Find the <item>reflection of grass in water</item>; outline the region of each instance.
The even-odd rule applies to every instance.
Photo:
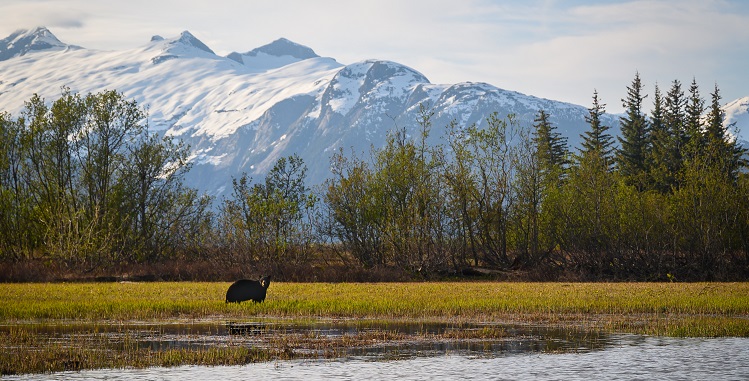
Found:
[[[473,283],[442,282],[435,283],[324,284],[272,283],[265,303],[226,304],[223,300],[228,283],[94,283],[72,284],[0,284],[0,323],[12,329],[0,332],[0,372],[44,371],[81,368],[191,364],[236,364],[291,356],[291,349],[306,347],[315,354],[332,345],[327,337],[280,335],[265,349],[251,349],[247,345],[154,351],[137,347],[137,337],[124,340],[121,349],[103,348],[107,335],[69,336],[67,341],[48,342],[48,337],[21,326],[23,322],[33,321],[37,324],[53,324],[83,320],[104,325],[119,321],[228,320],[245,320],[259,317],[289,319],[366,319],[361,321],[421,321],[529,323],[597,330],[677,336],[749,336],[749,283],[695,283],[691,284],[627,283]],[[442,339],[471,340],[467,335],[499,336],[502,332],[486,333],[467,332],[446,334]],[[344,348],[364,336],[347,337],[340,340]],[[376,333],[386,338],[398,333]]]
[[[152,346],[155,341],[166,343],[176,337],[159,337],[157,328],[153,329],[154,334],[144,336],[141,325],[122,325],[116,329],[96,324],[64,325],[60,327],[30,323],[20,324],[0,329],[0,348],[6,349],[0,354],[0,373],[5,374],[105,368],[172,366],[188,364],[215,365],[234,365],[278,359],[307,358],[337,358],[355,353],[363,355],[386,348],[384,354],[393,350],[408,354],[409,349],[419,351],[442,347],[455,349],[468,348],[474,350],[493,351],[497,342],[508,343],[513,340],[531,342],[561,335],[558,331],[525,332],[511,335],[504,327],[448,323],[438,324],[369,322],[361,325],[348,321],[336,323],[323,323],[322,328],[316,324],[305,325],[273,323],[273,328],[264,333],[223,337],[215,335],[197,338],[203,345],[183,345],[196,336],[184,335],[176,338],[183,344]],[[574,344],[566,350],[574,350],[588,337],[586,332],[562,332],[562,336]],[[564,349],[561,345],[548,345],[536,350],[553,352]]]
[[[170,349],[159,351],[139,347],[137,337],[126,335],[114,345],[109,335],[98,333],[72,334],[62,338],[36,334],[33,328],[21,327],[14,327],[0,333],[0,374],[16,374],[88,369],[163,366],[174,366],[187,364],[208,365],[237,365],[260,361],[291,358],[289,354],[275,349],[259,349],[243,346],[208,347],[200,349]]]

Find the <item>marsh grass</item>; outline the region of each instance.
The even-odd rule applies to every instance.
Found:
[[[633,333],[682,337],[749,336],[749,283],[506,283],[486,282],[464,283],[272,283],[264,303],[227,304],[223,301],[228,283],[158,283],[0,284],[0,373],[4,374],[100,368],[167,366],[186,364],[224,365],[298,357],[339,357],[347,348],[391,341],[421,340],[425,341],[503,339],[509,334],[500,324],[526,324],[593,332]],[[201,347],[155,349],[141,346],[144,339],[126,328],[117,336],[117,345],[112,345],[112,326],[135,322],[158,325],[174,322],[278,321],[280,326],[298,321],[320,321],[357,321],[358,332],[333,338],[313,332],[285,333],[280,330],[259,342],[245,339]],[[447,322],[457,329],[439,333],[405,333],[384,329],[390,322],[396,325],[400,322]],[[460,329],[464,323],[492,323],[483,329]],[[64,335],[41,332],[49,329],[70,332]],[[367,329],[367,324],[381,328]]]
[[[747,336],[749,321],[749,283],[570,283],[351,283],[272,283],[265,303],[226,304],[223,299],[228,283],[167,283],[4,284],[0,284],[0,322],[29,321],[111,321],[246,318],[254,317],[408,319],[486,321],[498,320],[564,323],[568,321],[603,321],[616,328],[638,327],[636,323],[644,322],[659,335],[701,333],[700,326],[707,325],[703,332],[721,336]],[[672,329],[672,323],[681,319],[690,320],[682,327],[695,327],[686,331]]]
[[[265,303],[225,304],[224,296],[228,283],[165,283],[4,284],[0,284],[0,321],[61,319],[134,320],[257,316],[311,317],[322,316],[348,318],[479,318],[514,315],[597,314],[678,314],[728,316],[749,314],[749,283],[570,283],[364,283],[272,283]]]

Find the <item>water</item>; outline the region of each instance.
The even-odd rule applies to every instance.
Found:
[[[606,346],[567,353],[553,353],[522,350],[476,351],[465,349],[434,351],[424,356],[416,352],[396,360],[388,360],[376,355],[353,355],[342,359],[285,361],[224,367],[182,366],[184,367],[64,372],[47,375],[30,375],[7,377],[8,380],[242,380],[252,379],[265,380],[380,380],[387,379],[410,380],[439,379],[462,380],[643,380],[650,379],[673,380],[749,380],[749,338],[689,339],[660,338],[631,335],[607,336]]]
[[[602,348],[610,342],[608,334],[588,330],[543,326],[481,323],[393,322],[358,320],[293,322],[274,320],[259,320],[240,322],[145,323],[96,324],[80,323],[41,325],[31,324],[25,327],[37,336],[47,338],[53,343],[63,344],[93,342],[105,349],[121,350],[129,346],[156,351],[175,349],[200,349],[238,345],[265,348],[270,339],[281,337],[326,341],[331,345],[345,336],[352,337],[364,336],[367,343],[371,337],[376,343],[363,345],[359,340],[353,347],[339,348],[338,353],[354,356],[367,356],[380,359],[390,359],[429,355],[460,351],[495,353],[583,351]],[[382,335],[397,336],[399,340],[375,340]],[[0,326],[0,333],[11,329],[12,325]],[[492,330],[489,339],[480,332],[487,329]],[[311,350],[302,350],[309,355]]]

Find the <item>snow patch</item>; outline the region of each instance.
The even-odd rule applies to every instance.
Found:
[[[724,124],[728,129],[729,134],[734,138],[740,141],[749,142],[749,96],[740,98],[726,104],[723,108],[725,112],[725,117]]]
[[[207,153],[213,150],[211,149],[202,149],[193,152],[188,158],[187,161],[197,164],[207,164],[215,166],[222,164],[222,160],[227,156],[227,153],[223,153],[218,155],[210,155]]]
[[[363,86],[368,71],[372,66],[371,62],[360,63],[349,65],[343,69],[334,77],[332,82],[333,98],[328,101],[329,106],[331,107],[332,111],[345,116],[354,106],[358,101],[360,97],[359,89]]]

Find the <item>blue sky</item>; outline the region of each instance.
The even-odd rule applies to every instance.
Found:
[[[17,29],[45,25],[64,42],[95,49],[124,49],[142,46],[155,34],[170,38],[187,29],[219,54],[225,55],[233,51],[244,52],[283,37],[310,47],[320,55],[332,57],[344,64],[372,58],[392,60],[421,71],[432,83],[482,82],[532,95],[589,106],[595,88],[610,112],[621,112],[621,100],[637,70],[651,95],[656,81],[664,92],[676,78],[686,87],[695,77],[706,99],[717,82],[725,102],[749,95],[749,0],[568,1],[410,0],[276,0],[272,1],[240,0],[127,0],[3,0],[0,4],[0,36],[6,36]]]

